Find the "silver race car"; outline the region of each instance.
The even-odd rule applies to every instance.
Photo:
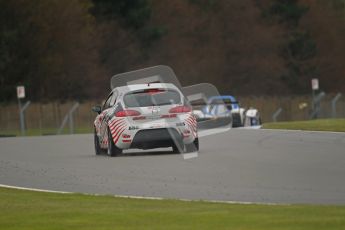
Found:
[[[197,123],[191,109],[180,90],[174,84],[168,83],[151,83],[147,84],[135,84],[113,88],[103,106],[94,106],[92,110],[98,113],[94,123],[94,137],[95,151],[97,155],[106,151],[109,156],[115,156],[121,154],[122,150],[132,148],[147,149],[163,147],[172,147],[174,152],[191,152],[198,151],[199,147],[197,128]]]

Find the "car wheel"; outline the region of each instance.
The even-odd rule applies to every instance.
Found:
[[[187,154],[189,152],[195,152],[199,150],[199,142],[198,138],[195,138],[194,142],[190,144],[186,144],[186,150]]]
[[[108,127],[108,149],[107,151],[108,155],[112,157],[117,156],[121,154],[122,154],[122,149],[120,149],[115,145],[110,131]]]
[[[102,154],[103,151],[102,150],[99,143],[99,139],[96,132],[96,128],[94,131],[94,142],[95,150],[95,154],[98,155]]]

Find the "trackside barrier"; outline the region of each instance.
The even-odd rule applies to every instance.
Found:
[[[343,94],[339,93],[332,99],[331,103],[332,109],[332,117],[335,118],[337,117],[336,105],[338,101],[342,96],[342,95]]]
[[[75,111],[79,106],[80,105],[79,102],[76,102],[72,107],[66,114],[62,122],[60,127],[57,132],[58,135],[61,134],[63,129],[67,123],[67,120],[69,123],[69,128],[70,134],[73,134],[74,132],[74,121],[73,114]]]
[[[281,107],[277,110],[275,111],[277,112],[273,113],[272,118],[273,122],[277,122],[277,119],[279,115],[280,115],[283,110]]]

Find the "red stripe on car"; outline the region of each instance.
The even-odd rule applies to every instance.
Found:
[[[119,134],[114,142],[116,144],[119,138],[126,128],[123,128]]]
[[[126,125],[124,124],[122,125],[121,125],[115,129],[112,133],[113,140],[114,139],[117,137],[117,136],[119,132],[122,128],[126,127]]]
[[[120,119],[116,120],[110,123],[109,126],[112,127],[113,127],[117,124],[121,122],[123,122],[124,119]]]
[[[112,131],[116,130],[117,128],[125,124],[125,122],[120,122],[122,123],[119,123],[109,129]]]

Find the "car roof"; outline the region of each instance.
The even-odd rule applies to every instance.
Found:
[[[165,89],[173,89],[179,91],[179,90],[174,84],[170,83],[148,83],[146,84],[135,84],[123,86],[117,87],[112,90],[113,91],[118,91],[120,94],[121,92],[124,93],[138,90],[145,89],[163,88]]]
[[[229,99],[234,102],[236,101],[235,97],[230,95],[222,95],[218,96],[213,96],[209,98],[210,101],[216,99]]]

